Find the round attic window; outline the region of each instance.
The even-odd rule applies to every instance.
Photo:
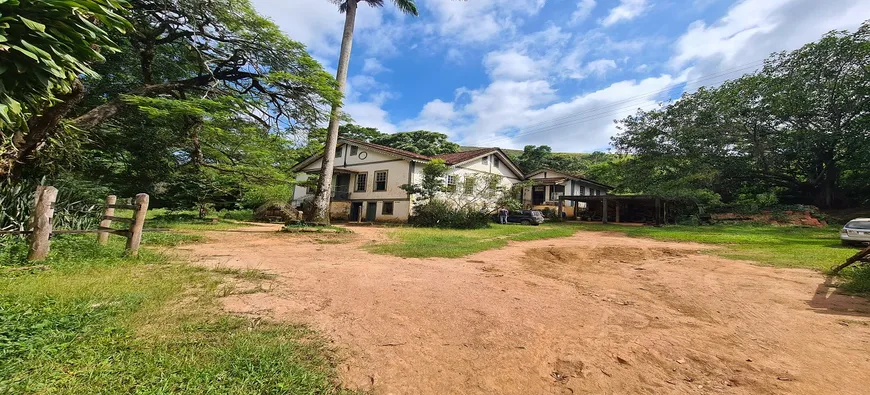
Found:
[[[365,160],[367,156],[367,152],[363,151],[362,151],[358,153],[358,158],[361,160]]]

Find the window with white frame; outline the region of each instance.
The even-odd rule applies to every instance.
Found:
[[[488,162],[489,156],[485,156],[481,159],[481,163],[484,165],[488,165]]]
[[[357,192],[365,192],[367,189],[367,173],[358,173],[356,176],[356,185],[354,191]]]
[[[498,157],[493,156],[493,165],[495,168],[499,168],[500,166],[500,161]]]
[[[474,188],[476,181],[475,177],[471,176],[466,176],[464,180],[463,191],[466,194],[470,194],[474,193]]]
[[[384,215],[388,215],[392,216],[394,211],[394,202],[383,202],[382,205],[382,209],[381,214]]]
[[[449,192],[454,192],[456,189],[456,176],[454,175],[447,175],[446,178],[446,190]]]
[[[386,191],[387,187],[387,179],[388,171],[375,171],[375,176],[374,191]]]
[[[358,147],[356,146],[350,146],[349,156],[356,156],[358,151]]]
[[[335,153],[335,158],[339,158],[343,155],[342,154],[343,147],[337,147]]]

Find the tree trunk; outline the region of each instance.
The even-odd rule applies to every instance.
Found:
[[[30,118],[27,123],[27,131],[17,131],[13,138],[13,149],[3,155],[3,163],[0,167],[0,179],[10,176],[14,179],[19,178],[23,167],[34,160],[37,152],[44,147],[46,142],[57,133],[59,123],[67,114],[84,96],[84,87],[81,81],[77,79],[72,84],[70,92],[57,98],[60,102],[55,105],[44,109],[40,115]]]
[[[140,60],[141,68],[143,76],[143,85],[149,85],[153,84],[153,66],[154,50],[154,46],[153,42],[148,42],[143,44],[144,46],[140,52]]]
[[[320,177],[313,202],[314,208],[312,220],[319,223],[329,223],[329,207],[331,198],[333,169],[338,138],[339,126],[340,104],[332,107],[322,162]],[[357,0],[347,0],[346,18],[336,78],[339,91],[344,93],[345,89],[351,52],[357,5]]]
[[[204,157],[202,151],[200,139],[200,133],[203,127],[203,119],[197,116],[186,116],[185,121],[187,125],[189,137],[191,141],[191,145],[190,160],[197,168],[204,163]]]

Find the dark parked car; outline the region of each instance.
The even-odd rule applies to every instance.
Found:
[[[543,214],[539,211],[533,210],[523,210],[521,211],[511,211],[509,214],[507,219],[508,223],[517,223],[525,225],[538,225],[544,222],[544,218]],[[499,218],[497,214],[493,216],[493,222],[499,222]]]

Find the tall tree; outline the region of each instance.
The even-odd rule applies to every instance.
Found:
[[[865,163],[870,153],[870,49],[870,21],[854,32],[835,31],[797,50],[771,55],[762,70],[712,88],[698,90],[656,110],[641,111],[620,121],[621,132],[613,139],[614,147],[633,156],[621,164],[625,182],[632,190],[670,195],[696,194],[721,196],[723,201],[745,200],[744,196],[776,196],[784,203],[816,204],[827,207],[860,203],[870,189],[870,174]]]
[[[84,92],[79,76],[97,77],[97,73],[90,66],[105,59],[103,53],[108,54],[119,50],[112,38],[114,33],[129,30],[131,26],[123,16],[128,3],[114,0],[80,0],[58,1],[9,0],[0,2],[0,65],[0,129],[3,139],[0,143],[0,177],[10,174],[21,159],[32,155],[48,138],[46,131],[56,128],[63,115],[82,97]]]
[[[386,134],[373,138],[371,142],[428,156],[458,152],[461,147],[457,144],[449,141],[447,135],[440,133],[421,130],[416,131],[395,133],[393,134]]]
[[[326,143],[318,185],[313,202],[314,208],[313,217],[315,221],[329,223],[329,207],[332,191],[332,181],[334,160],[339,131],[340,112],[341,108],[339,104],[333,104],[329,122]],[[373,7],[380,7],[384,6],[384,0],[329,0],[339,5],[339,11],[345,14],[345,22],[336,77],[339,91],[343,93],[345,91],[358,3],[363,2]],[[393,0],[394,5],[403,13],[418,16],[418,11],[414,0]]]
[[[217,103],[237,119],[258,124],[261,131],[279,135],[313,128],[325,121],[332,104],[341,101],[334,80],[305,50],[303,45],[286,37],[274,23],[259,15],[247,0],[131,0],[129,18],[135,30],[113,37],[123,52],[94,68],[105,78],[83,78],[86,95],[76,107],[54,114],[76,127],[91,133],[101,133],[107,127],[128,133],[139,124],[138,132],[147,135],[153,131],[144,125],[156,122],[174,125],[175,131],[184,133],[193,153],[200,152],[202,126],[212,121],[211,112],[187,111],[201,105],[211,108]],[[43,125],[28,132],[44,137],[34,142],[32,154],[15,157],[15,163],[28,167],[36,160],[38,152],[58,145],[51,143],[62,137],[52,125]],[[162,109],[161,120],[151,115],[143,117],[137,109],[145,98],[166,102],[148,102],[148,106]],[[192,155],[192,159],[199,163],[199,155]]]

